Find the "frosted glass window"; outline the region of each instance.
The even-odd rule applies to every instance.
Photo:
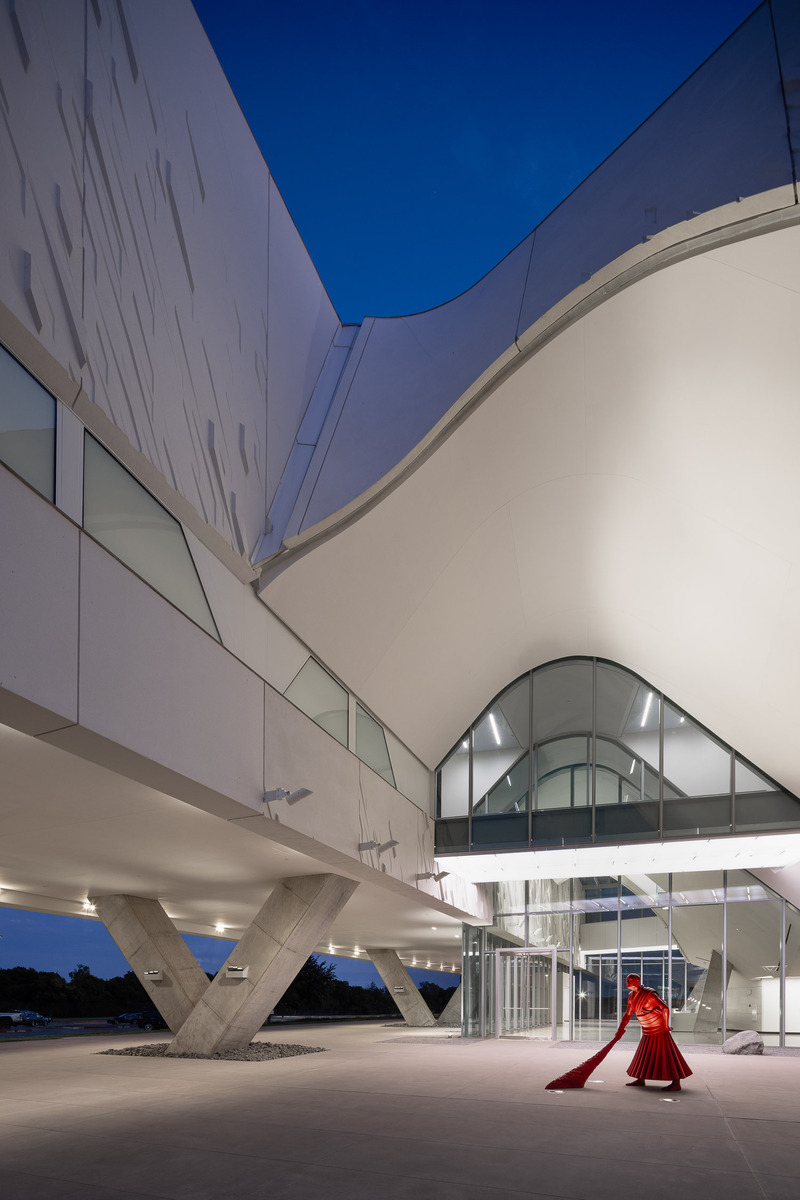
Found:
[[[490,710],[475,727],[473,734],[473,794],[476,811],[481,800],[499,780],[506,775],[529,742],[529,676],[525,677],[508,689],[495,701]]]
[[[633,774],[640,772],[642,762],[646,763],[657,772],[659,768],[659,728],[660,702],[658,694],[636,677],[621,669],[608,664],[598,663],[596,689],[596,735],[630,750],[638,762]]]
[[[658,776],[637,753],[610,739],[598,737],[596,741],[596,803],[600,805],[632,803],[641,800],[659,800]]]
[[[544,667],[534,672],[533,685],[533,734],[535,742],[546,741],[560,734],[586,733],[592,730],[592,682],[593,666],[590,660],[569,660]]]
[[[730,750],[711,738],[684,713],[665,703],[664,716],[664,779],[681,795],[692,797],[721,795],[730,793]]]
[[[590,803],[590,774],[587,769],[589,737],[562,738],[546,743],[538,748],[536,754],[537,794],[537,808],[541,810],[585,806]]]
[[[49,500],[54,501],[56,400],[9,354],[0,347],[0,460]]]
[[[442,765],[437,774],[437,816],[444,818],[465,816],[469,809],[469,742],[466,736]]]
[[[361,760],[394,787],[396,783],[383,728],[360,705],[356,705],[356,754]]]
[[[348,692],[322,667],[313,658],[309,658],[285,691],[284,695],[315,722],[344,746],[348,746]]]
[[[87,532],[193,621],[218,641],[219,636],[180,524],[126,469],[88,433],[85,437],[84,477],[84,527]]]
[[[735,771],[734,784],[737,795],[748,793],[764,793],[777,791],[776,787],[753,768],[745,764],[738,756],[735,761]]]
[[[474,815],[481,815],[507,813],[527,813],[528,803],[528,757],[526,753],[520,760],[501,776],[500,780],[490,789],[488,793],[474,804]]]

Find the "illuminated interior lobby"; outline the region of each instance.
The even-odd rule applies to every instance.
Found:
[[[488,274],[448,304],[415,315],[341,323],[188,0],[21,0],[0,12],[0,532],[4,569],[0,592],[0,904],[104,921],[182,1046],[205,1052],[252,1036],[310,952],[373,958],[410,1024],[433,1024],[405,969],[419,965],[462,975],[461,1020],[465,1035],[597,1039],[614,1030],[630,969],[671,999],[677,1040],[714,1043],[747,1028],[774,1045],[800,1045],[800,795],[795,719],[799,633],[797,329],[800,325],[800,10],[788,0],[768,0],[636,131]],[[210,985],[177,934],[228,937],[236,949]]]

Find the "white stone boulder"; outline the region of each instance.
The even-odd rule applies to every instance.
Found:
[[[757,1032],[745,1030],[732,1036],[725,1041],[722,1046],[722,1053],[740,1055],[762,1055],[764,1050],[764,1043],[762,1038]]]

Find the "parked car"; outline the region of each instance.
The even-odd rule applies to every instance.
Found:
[[[144,1030],[148,1030],[166,1029],[167,1025],[160,1013],[156,1011],[149,1011],[138,1014],[138,1019],[132,1023]]]
[[[107,1024],[112,1025],[126,1025],[135,1024],[139,1018],[146,1014],[139,1012],[127,1012],[114,1017],[107,1018]]]
[[[8,1029],[14,1024],[18,1024],[21,1016],[20,1010],[8,1010],[0,1012],[0,1029]]]
[[[22,1010],[19,1015],[19,1024],[36,1027],[42,1027],[47,1026],[50,1022],[51,1018],[34,1011],[28,1010]]]

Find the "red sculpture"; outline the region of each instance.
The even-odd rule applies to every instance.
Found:
[[[625,981],[630,993],[627,1009],[616,1035],[621,1036],[632,1015],[636,1017],[642,1028],[642,1036],[635,1055],[626,1072],[635,1078],[626,1086],[645,1086],[646,1079],[671,1081],[662,1091],[681,1091],[680,1080],[689,1076],[692,1072],[679,1050],[671,1035],[669,1025],[669,1007],[654,990],[642,986],[640,975],[632,974]]]

